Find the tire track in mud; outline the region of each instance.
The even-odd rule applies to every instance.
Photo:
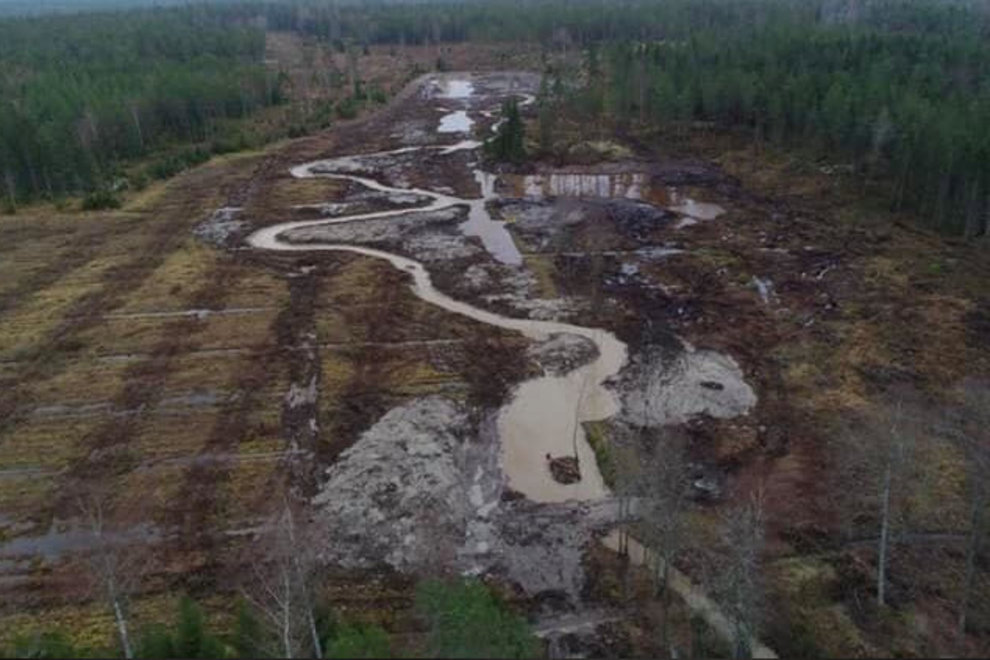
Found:
[[[270,343],[253,347],[252,353],[242,357],[242,366],[232,377],[234,395],[221,404],[206,440],[191,459],[185,462],[178,479],[181,484],[175,498],[143,514],[144,521],[153,521],[166,531],[161,537],[165,549],[182,558],[187,568],[210,586],[225,572],[224,555],[226,536],[218,531],[217,521],[223,514],[220,496],[238,462],[219,458],[236,452],[238,445],[249,436],[249,417],[261,404],[270,370],[264,357],[273,353]],[[103,487],[136,470],[154,469],[159,463],[168,465],[167,460],[147,465],[138,455],[136,465],[129,448],[149,420],[154,420],[169,380],[177,371],[179,358],[190,353],[200,332],[206,328],[205,319],[183,318],[162,324],[162,339],[154,346],[149,357],[129,366],[123,387],[114,402],[115,407],[132,412],[126,415],[107,418],[79,442],[87,457],[56,477],[57,505],[54,512],[64,511],[70,517],[74,495]],[[222,255],[198,287],[186,297],[190,304],[222,305],[241,277],[247,273],[236,259]],[[128,507],[145,505],[114,501],[108,514],[111,519],[128,516]]]
[[[403,209],[320,220],[282,223],[259,229],[246,238],[246,243],[256,249],[283,253],[342,252],[383,260],[412,279],[410,288],[417,297],[450,313],[464,316],[484,324],[520,333],[529,340],[545,340],[556,334],[573,334],[592,341],[598,348],[598,356],[588,365],[580,367],[563,377],[545,376],[529,380],[518,386],[512,399],[500,411],[498,429],[502,450],[502,469],[509,479],[509,484],[534,501],[550,503],[579,499],[607,504],[608,491],[602,482],[595,458],[583,436],[582,422],[610,418],[618,409],[618,404],[604,384],[619,372],[626,362],[626,346],[608,331],[562,323],[511,318],[478,308],[445,295],[433,286],[429,272],[422,263],[390,252],[344,243],[297,244],[285,239],[285,233],[293,229],[328,224],[387,218],[411,211]],[[560,455],[570,454],[572,442],[581,464],[592,467],[583,473],[579,489],[563,490],[550,483],[551,478],[542,467],[543,452],[549,445]],[[679,593],[687,605],[721,636],[732,639],[732,625],[717,605],[683,575]],[[390,187],[370,179],[326,171],[316,174],[313,170],[318,162],[291,168],[294,177],[323,176],[351,181],[382,192],[409,192],[404,189]],[[471,202],[419,189],[414,190],[433,199],[433,203],[411,212],[436,211],[457,203],[472,206]],[[758,657],[776,657],[773,651],[754,640],[754,655]],[[540,420],[562,415],[571,419],[570,424],[544,424]],[[513,478],[519,478],[524,487],[513,484]],[[548,436],[559,442],[546,444]],[[512,455],[507,450],[521,450]]]
[[[389,275],[382,277],[373,277],[371,281],[371,289],[362,292],[362,298],[376,301],[377,305],[360,309],[337,310],[347,321],[348,328],[359,327],[363,329],[363,344],[345,349],[343,357],[352,368],[342,393],[332,411],[321,409],[321,421],[328,430],[329,442],[321,443],[318,459],[321,465],[329,465],[359,437],[361,431],[368,427],[389,408],[381,385],[388,375],[377,345],[389,336],[397,313],[402,314],[403,303],[397,297]]]
[[[11,413],[7,415],[5,432],[14,434],[27,413],[22,404],[28,400],[33,385],[59,374],[72,364],[71,358],[80,334],[102,323],[105,314],[125,304],[128,296],[139,288],[188,238],[188,232],[198,219],[197,212],[209,198],[214,197],[220,170],[210,168],[185,195],[177,195],[181,201],[162,205],[148,215],[152,228],[138,225],[150,234],[133,258],[109,271],[100,287],[73,304],[56,327],[44,337],[13,375],[14,386],[5,389],[0,401]],[[162,325],[162,337],[145,358],[130,365],[124,371],[122,387],[113,401],[113,408],[129,414],[109,416],[83,437],[75,440],[83,457],[58,473],[53,489],[55,497],[44,514],[50,515],[72,508],[74,496],[109,475],[128,470],[133,462],[123,450],[156,403],[166,378],[172,373],[174,358],[192,347],[188,341],[203,324],[194,319],[184,318]],[[189,298],[190,302],[204,303],[216,295],[206,289],[224,279],[213,276]],[[169,185],[184,185],[185,178]],[[224,261],[214,267],[222,270]]]
[[[73,466],[69,473],[76,479],[86,481],[93,477],[110,476],[115,473],[112,449],[126,447],[144,421],[150,416],[161,401],[166,383],[175,371],[177,359],[190,352],[195,345],[196,336],[205,326],[205,321],[194,318],[182,318],[164,323],[161,327],[161,337],[151,350],[148,357],[128,365],[124,372],[122,388],[112,402],[112,409],[126,414],[109,418],[81,440],[82,448],[89,451],[88,459]],[[212,267],[203,283],[186,298],[189,304],[203,303],[205,298],[215,305],[222,304],[226,293],[236,281],[236,277],[231,277],[229,267],[231,261],[220,261]],[[227,286],[216,286],[222,282]]]
[[[78,336],[102,322],[103,315],[123,305],[128,295],[137,290],[188,237],[188,232],[199,218],[198,213],[215,193],[219,171],[207,170],[186,195],[176,204],[163,205],[147,215],[153,225],[148,237],[132,259],[107,271],[99,288],[82,296],[71,305],[57,324],[40,338],[35,345],[19,362],[13,373],[0,378],[0,433],[10,432],[25,416],[24,406],[30,399],[31,385],[59,374],[70,364],[69,360],[81,346]],[[169,186],[185,185],[191,175],[185,174]],[[134,230],[147,229],[140,221]],[[106,238],[113,241],[114,237],[110,232]]]
[[[282,223],[257,230],[247,238],[247,243],[257,249],[278,252],[349,252],[386,261],[399,271],[413,277],[412,292],[419,298],[446,311],[501,329],[520,332],[529,339],[544,340],[555,334],[574,334],[590,340],[598,347],[599,355],[592,363],[564,377],[546,377],[524,383],[499,418],[499,429],[503,439],[503,458],[511,486],[538,501],[563,501],[569,499],[595,499],[605,496],[606,490],[591,449],[579,422],[608,418],[617,410],[617,402],[603,383],[619,371],[626,359],[625,345],[609,332],[564,323],[512,318],[481,309],[449,297],[433,287],[429,273],[421,263],[389,252],[346,244],[295,244],[281,238],[287,231],[320,225],[348,223],[387,218],[409,213],[405,208],[337,218]],[[332,161],[314,161],[291,169],[296,178],[323,177],[354,182],[380,192],[399,194],[412,191],[432,199],[431,203],[414,211],[419,213],[442,210],[456,205],[477,206],[479,199],[463,199],[423,189],[395,188],[364,177],[317,170]],[[543,468],[543,454],[568,455],[575,447],[578,453],[578,461],[588,467],[581,482],[566,485],[552,482]],[[424,148],[438,151],[442,155],[478,148],[480,143],[465,141],[452,145],[436,145]],[[407,153],[416,149],[408,147],[379,154]],[[335,159],[341,163],[361,156],[351,156]]]
[[[236,460],[222,460],[224,456],[236,455],[239,445],[249,437],[251,430],[249,423],[252,414],[264,404],[261,400],[270,371],[265,355],[271,355],[270,347],[260,347],[245,361],[245,367],[235,375],[233,389],[239,395],[224,404],[219,411],[207,440],[187,466],[182,475],[181,499],[159,516],[174,537],[176,546],[182,550],[203,552],[205,562],[213,569],[222,569],[222,538],[216,531],[227,526],[219,523],[224,513],[220,505],[219,494],[230,481],[232,473],[239,466]],[[265,497],[265,493],[255,493],[259,506]],[[219,575],[221,570],[212,570],[210,574]]]
[[[5,314],[17,309],[19,305],[25,302],[33,293],[63,281],[98,259],[98,249],[109,240],[118,240],[132,235],[142,228],[139,220],[130,220],[130,226],[123,228],[113,225],[112,221],[100,221],[107,223],[97,227],[92,227],[80,231],[78,236],[72,235],[72,247],[29,276],[19,281],[14,287],[0,294],[0,314]],[[16,239],[11,241],[12,248]]]
[[[146,248],[136,257],[123,265],[110,269],[103,277],[103,284],[96,290],[84,295],[72,303],[59,322],[39,339],[35,345],[20,361],[13,374],[0,379],[0,419],[6,419],[0,426],[0,432],[8,430],[23,416],[17,410],[28,398],[28,391],[33,383],[55,376],[67,366],[66,360],[79,348],[76,337],[102,321],[102,312],[122,306],[126,295],[139,288],[144,281],[184,239],[176,235],[174,229],[163,222],[150,237]],[[52,280],[57,281],[64,273]]]
[[[319,288],[323,277],[318,268],[294,274],[288,278],[289,300],[276,319],[275,328],[280,359],[287,365],[290,387],[283,400],[281,412],[281,436],[285,444],[286,458],[282,464],[291,477],[291,483],[302,492],[309,493],[315,486],[319,462],[313,460],[319,451],[320,430],[319,423],[319,397],[322,369],[316,323],[316,310]]]

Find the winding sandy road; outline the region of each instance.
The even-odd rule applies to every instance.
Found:
[[[522,258],[503,225],[491,219],[484,204],[492,197],[493,178],[480,170],[473,170],[482,192],[479,198],[467,199],[418,188],[394,188],[372,179],[338,171],[354,167],[358,159],[404,154],[422,150],[433,150],[442,155],[480,148],[481,142],[466,140],[455,144],[412,147],[307,163],[290,169],[295,178],[322,177],[350,181],[386,194],[417,194],[431,200],[426,206],[383,211],[343,217],[281,223],[258,230],[246,238],[249,245],[257,249],[284,252],[347,252],[383,260],[412,277],[411,291],[424,302],[489,325],[518,332],[539,342],[565,332],[591,340],[598,349],[598,356],[588,364],[562,376],[545,375],[522,383],[498,416],[498,431],[501,444],[501,465],[510,487],[536,502],[551,502],[603,500],[611,496],[599,472],[595,456],[585,439],[582,422],[607,419],[619,411],[618,401],[606,384],[627,362],[627,346],[606,330],[556,322],[507,317],[449,297],[435,288],[427,269],[418,261],[382,250],[347,244],[293,243],[284,236],[293,230],[321,225],[360,222],[420,212],[433,212],[461,205],[469,207],[469,219],[460,227],[465,234],[478,236],[494,258],[511,265],[521,264]],[[725,639],[732,640],[732,624],[715,603],[676,569],[672,569],[672,588]],[[577,454],[583,478],[578,483],[566,485],[555,482],[546,466],[545,455],[570,455]],[[754,639],[753,657],[776,658],[776,653]],[[631,560],[639,565],[648,563],[647,553],[637,544],[632,544]],[[615,534],[605,538],[605,545],[614,549]],[[458,88],[456,98],[471,91]],[[532,103],[532,96],[526,95],[524,104]]]
[[[609,495],[585,438],[581,422],[605,419],[619,411],[614,395],[603,384],[624,366],[627,356],[626,345],[605,330],[557,322],[506,317],[452,298],[436,289],[426,268],[417,261],[385,251],[347,244],[297,244],[285,239],[286,232],[319,225],[350,223],[406,215],[412,212],[433,212],[465,204],[472,211],[462,229],[468,234],[478,235],[492,255],[507,263],[521,263],[521,257],[505,227],[491,219],[483,205],[491,195],[490,186],[483,185],[481,198],[467,199],[418,188],[395,188],[362,176],[332,172],[334,165],[345,166],[349,158],[311,162],[291,169],[296,178],[323,177],[350,181],[386,194],[418,194],[432,201],[415,209],[397,209],[350,216],[283,223],[260,229],[248,237],[247,242],[256,249],[290,252],[349,252],[383,260],[412,277],[411,291],[419,298],[442,309],[489,325],[519,332],[532,340],[543,341],[556,334],[568,333],[587,338],[596,345],[600,354],[590,363],[563,376],[544,376],[522,383],[498,417],[502,465],[510,487],[537,502],[599,499]],[[545,455],[571,455],[576,450],[583,478],[575,484],[560,484],[552,479],[546,466]],[[448,146],[422,147],[448,154],[481,146],[476,142],[467,141]],[[369,155],[385,156],[411,152],[415,147]]]

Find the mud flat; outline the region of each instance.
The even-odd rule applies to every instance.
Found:
[[[613,393],[603,385],[627,363],[626,346],[606,330],[550,321],[511,318],[453,299],[436,289],[426,268],[418,261],[381,250],[345,244],[298,243],[299,238],[312,239],[312,234],[299,234],[316,227],[340,224],[356,225],[405,215],[406,210],[388,210],[356,216],[284,223],[259,230],[247,239],[253,248],[277,251],[344,251],[381,259],[413,277],[412,292],[424,301],[449,311],[496,327],[517,331],[538,342],[549,341],[554,335],[569,334],[590,340],[597,347],[597,356],[592,362],[564,375],[547,375],[521,384],[507,406],[499,413],[498,427],[502,450],[502,463],[510,488],[537,502],[598,499],[608,495],[592,451],[584,437],[583,422],[607,419],[620,410]],[[486,203],[495,197],[493,176],[479,169],[472,170],[482,195],[467,199],[423,189],[394,188],[369,178],[343,172],[372,168],[375,159],[406,154],[420,149],[415,147],[367,155],[351,156],[305,164],[292,169],[292,175],[300,179],[316,176],[346,180],[389,195],[413,194],[432,200],[417,212],[438,212],[461,205],[468,207],[468,219],[460,226],[465,235],[477,236],[494,259],[513,266],[521,264],[522,258],[504,224],[491,219]],[[574,484],[560,484],[549,477],[545,456],[577,455],[583,478]],[[445,98],[468,99],[473,91],[472,83],[454,80],[447,83]],[[479,148],[478,142],[465,141],[458,144],[426,147],[445,155]]]
[[[504,224],[491,218],[487,203],[497,200],[494,176],[467,162],[480,193],[477,197],[463,197],[422,187],[390,186],[371,177],[393,160],[423,153],[445,157],[477,150],[481,143],[465,140],[456,144],[408,147],[306,163],[290,170],[295,178],[322,177],[345,180],[389,197],[414,195],[428,202],[423,206],[276,224],[256,231],[246,239],[251,248],[276,252],[345,252],[382,260],[409,276],[411,291],[421,300],[453,314],[518,333],[553,352],[582,354],[566,368],[546,368],[544,374],[521,383],[497,414],[472,432],[462,409],[446,399],[419,400],[387,414],[327,471],[327,482],[314,503],[331,513],[342,529],[363,529],[359,519],[367,512],[376,530],[370,534],[385,545],[376,549],[359,540],[348,556],[333,559],[344,564],[380,560],[402,570],[423,564],[432,554],[427,547],[438,529],[453,530],[457,540],[448,544],[461,571],[482,572],[498,565],[527,590],[554,586],[524,575],[534,567],[559,574],[555,582],[577,598],[580,570],[580,547],[594,531],[608,529],[615,521],[614,505],[581,425],[620,415],[640,425],[676,424],[699,412],[726,418],[746,413],[756,400],[732,359],[685,345],[678,362],[646,356],[629,365],[627,346],[608,330],[548,319],[516,318],[454,298],[437,289],[423,261],[359,242],[381,244],[389,223],[416,225],[418,215],[426,222],[450,223],[457,208],[468,210],[458,229],[465,236],[477,237],[492,260],[511,270],[525,271],[521,254]],[[636,199],[642,195],[643,179],[628,175],[618,188],[613,180],[579,176],[526,182],[532,195],[608,196],[621,189],[621,197]],[[463,104],[468,109],[450,114],[470,119],[476,86],[485,87],[484,81],[449,78],[429,84],[424,95]],[[547,457],[576,456],[581,479],[565,485],[551,477]],[[685,600],[721,633],[728,629],[723,616],[695,591],[684,590]],[[458,449],[457,437],[467,434],[489,436],[498,461],[482,450]],[[692,200],[677,200],[691,208],[670,209],[693,221],[717,216],[720,209],[699,206]],[[538,558],[524,548],[534,544],[517,542],[526,529],[547,542]],[[412,525],[417,512],[432,505],[437,504],[436,514],[447,521]],[[527,499],[503,505],[502,495],[510,490]],[[499,81],[489,87],[521,93],[512,82]],[[462,451],[482,452],[473,459],[451,459]],[[564,549],[565,544],[572,559],[553,569]],[[345,235],[348,242],[326,242]],[[623,396],[612,388],[620,382]]]
[[[523,383],[500,414],[498,422],[504,468],[511,488],[538,502],[560,502],[572,499],[597,499],[608,495],[592,452],[585,440],[581,422],[607,419],[619,410],[614,394],[604,386],[606,380],[616,375],[626,362],[626,345],[606,330],[578,326],[565,323],[506,317],[451,298],[434,288],[428,270],[419,262],[385,251],[344,244],[326,245],[291,243],[280,237],[283,232],[311,225],[307,222],[279,225],[256,232],[247,241],[255,248],[288,252],[320,251],[353,253],[384,260],[412,277],[411,291],[420,299],[443,309],[495,327],[517,331],[535,341],[546,341],[559,334],[577,335],[593,342],[599,351],[596,359],[564,376],[545,376]],[[564,455],[573,453],[576,446],[583,479],[576,484],[560,484],[550,479],[545,462],[545,454]],[[382,214],[371,214],[365,219],[380,218]]]

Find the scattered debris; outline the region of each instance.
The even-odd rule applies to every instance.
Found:
[[[588,339],[576,335],[563,333],[552,335],[548,340],[532,345],[527,351],[528,356],[539,364],[545,373],[555,376],[561,376],[594,360],[599,354],[597,346]]]
[[[550,471],[555,481],[562,484],[571,484],[579,482],[581,478],[579,463],[576,456],[548,457],[548,463]]]
[[[240,207],[222,207],[214,212],[208,218],[193,229],[194,236],[222,248],[232,246],[248,227],[248,223],[238,218],[242,211]]]

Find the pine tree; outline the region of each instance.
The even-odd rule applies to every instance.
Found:
[[[525,127],[520,114],[518,104],[515,98],[510,98],[504,102],[502,109],[502,120],[496,133],[486,144],[486,151],[489,156],[497,161],[519,164],[525,161],[526,157],[525,142]]]

